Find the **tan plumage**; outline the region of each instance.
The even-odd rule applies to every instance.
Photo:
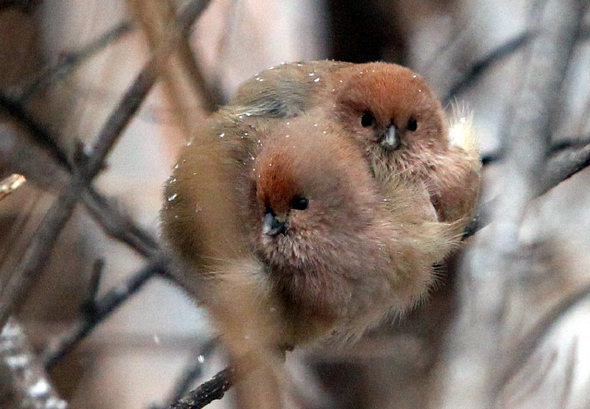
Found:
[[[235,276],[246,275],[259,285],[260,310],[276,309],[277,342],[282,345],[295,345],[319,339],[353,340],[393,311],[401,312],[412,306],[425,292],[434,277],[433,267],[457,246],[461,232],[471,216],[477,192],[479,163],[472,152],[450,144],[447,120],[438,100],[420,78],[403,67],[380,63],[360,65],[325,61],[284,65],[261,74],[245,83],[228,105],[220,110],[204,125],[197,139],[211,141],[212,150],[192,143],[184,149],[165,191],[166,202],[162,212],[163,234],[189,267],[182,279],[206,304],[215,302],[215,293],[199,294],[198,288],[205,279],[215,279],[217,262],[212,246],[232,246],[233,239],[245,244],[244,264],[234,264]],[[224,194],[225,207],[232,208],[241,224],[240,237],[227,237],[208,223],[207,212],[218,211],[219,203],[210,203],[205,192],[211,188],[204,164],[215,160],[233,188]]]
[[[455,222],[457,232],[461,231],[472,218],[479,185],[479,155],[472,145],[461,145],[452,143],[449,138],[449,121],[437,97],[421,77],[408,69],[399,65],[382,63],[356,64],[329,61],[284,64],[259,74],[243,84],[229,104],[239,112],[249,115],[288,119],[309,111],[320,121],[338,121],[359,144],[378,179],[402,173],[425,182],[441,220]],[[384,138],[392,125],[396,132],[395,146],[386,143]]]

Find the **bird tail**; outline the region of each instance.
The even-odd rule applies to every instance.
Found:
[[[473,112],[462,103],[453,103],[451,107],[451,114],[449,117],[449,136],[451,145],[453,145],[461,148],[473,159],[477,158],[478,160],[480,154],[478,137],[473,122]]]

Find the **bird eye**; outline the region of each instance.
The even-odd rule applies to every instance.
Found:
[[[417,125],[418,127],[417,120],[413,118],[411,118],[408,123],[407,128],[408,131],[413,131],[417,130]]]
[[[309,201],[307,198],[301,197],[297,197],[299,198],[294,199],[292,204],[292,208],[296,210],[304,210],[308,208]]]
[[[374,120],[373,116],[369,113],[367,112],[368,113],[364,113],[361,118],[361,125],[364,127],[369,127],[373,125]]]

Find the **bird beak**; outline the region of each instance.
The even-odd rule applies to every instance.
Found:
[[[262,228],[263,233],[267,235],[274,236],[278,234],[285,234],[285,221],[279,221],[274,214],[269,212],[265,216],[263,220],[263,230]]]
[[[400,143],[399,132],[392,123],[387,129],[381,138],[380,143],[384,148],[392,150],[398,148]]]

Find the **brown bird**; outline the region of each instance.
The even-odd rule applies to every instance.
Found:
[[[274,126],[271,133],[250,130],[248,138],[243,138],[243,133],[225,133],[223,145],[227,150],[227,177],[235,181],[233,196],[239,219],[243,221],[243,232],[255,257],[265,268],[266,274],[251,270],[242,274],[258,274],[263,294],[269,294],[280,310],[282,324],[279,338],[281,345],[296,345],[317,339],[354,340],[390,313],[404,311],[420,299],[434,278],[433,265],[443,259],[456,244],[451,225],[439,221],[424,184],[410,185],[406,179],[393,177],[380,185],[373,176],[358,146],[346,134],[346,130],[336,125],[319,126],[315,117],[304,115],[291,121]],[[203,202],[194,200],[200,185],[194,181],[205,176],[195,174],[194,161],[199,159],[199,146],[193,144],[186,148],[167,188],[167,202],[162,212],[164,232],[173,246],[195,270],[186,274],[202,274],[207,262],[199,254],[200,227],[207,216]],[[244,160],[244,152],[248,152],[249,160]],[[232,245],[228,240],[219,245]]]
[[[216,255],[207,249],[217,246],[232,246],[232,239],[247,243],[246,263],[234,265],[239,274],[250,275],[260,286],[261,304],[279,309],[279,344],[295,345],[319,339],[353,340],[392,312],[403,312],[423,296],[435,276],[433,265],[441,261],[458,243],[460,234],[473,212],[477,190],[479,164],[475,150],[453,145],[449,140],[447,119],[435,95],[418,76],[402,66],[380,63],[358,65],[326,61],[301,64],[287,64],[260,74],[244,84],[230,103],[212,116],[195,140],[214,147],[206,150],[201,143],[189,144],[181,153],[178,164],[166,188],[162,218],[164,235],[189,268],[181,279],[196,294],[203,278],[215,277]],[[241,221],[239,237],[227,237],[208,222],[208,214],[225,204],[236,211],[227,216]],[[223,192],[223,204],[211,202],[205,193],[211,187],[204,164],[216,160],[230,188]],[[206,305],[215,294],[202,296]]]
[[[269,268],[269,283],[284,312],[287,333],[285,338],[289,344],[299,344],[320,337],[339,341],[356,339],[368,328],[377,324],[390,313],[405,311],[424,295],[426,288],[434,279],[433,265],[443,259],[456,243],[450,224],[437,222],[437,216],[423,185],[414,186],[399,178],[391,178],[381,186],[377,183],[357,146],[347,137],[345,129],[331,125],[325,128],[318,124],[315,116],[304,115],[274,129],[273,137],[266,140],[255,161],[256,210],[251,216],[252,241],[257,255]]]
[[[357,64],[330,61],[315,61],[313,62],[284,64],[261,73],[244,83],[229,104],[237,112],[247,116],[288,119],[312,111],[318,122],[338,121],[347,131],[347,136],[354,138],[362,149],[377,179],[388,179],[392,173],[405,175],[416,180],[422,180],[426,185],[441,221],[455,222],[457,232],[461,231],[472,218],[478,191],[480,162],[478,153],[472,144],[464,145],[451,143],[449,139],[449,126],[447,117],[436,95],[420,76],[400,65],[381,63]]]

